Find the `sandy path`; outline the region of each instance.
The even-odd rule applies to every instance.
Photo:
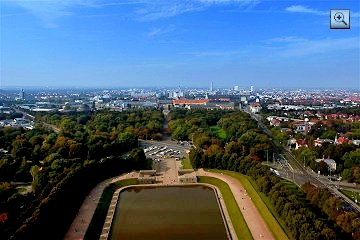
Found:
[[[199,169],[197,173],[201,176],[205,176],[214,177],[220,179],[228,184],[242,213],[247,224],[251,232],[254,239],[257,240],[265,240],[263,239],[270,240],[275,239],[272,234],[262,217],[249,196],[247,194],[244,188],[238,180],[230,176],[223,174],[204,171],[203,169]]]
[[[116,182],[120,180],[137,177],[139,173],[132,173],[126,174],[108,179],[100,183],[93,189],[91,191],[84,201],[81,207],[78,212],[78,213],[70,227],[64,238],[66,240],[78,240],[83,239],[87,229],[90,223],[103,191],[110,183]]]

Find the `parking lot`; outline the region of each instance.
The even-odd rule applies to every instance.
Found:
[[[173,149],[168,146],[150,146],[146,148],[144,148],[145,155],[146,154],[153,158],[154,157],[162,158],[167,157],[177,157],[183,154],[183,150],[179,150]]]
[[[153,159],[153,163],[152,168],[157,171],[157,177],[158,181],[160,181],[165,184],[173,184],[178,183],[178,169],[182,158],[188,156],[187,152],[190,148],[189,145],[185,146],[185,144],[180,143],[173,141],[166,141],[157,142],[153,141],[142,141],[141,144],[144,150],[146,157]]]
[[[190,150],[191,148],[189,143],[185,142],[179,142],[170,140],[164,141],[150,141],[140,140],[140,145],[144,150],[145,153],[147,157],[156,158],[172,157],[177,158],[186,157],[187,155],[186,151]]]

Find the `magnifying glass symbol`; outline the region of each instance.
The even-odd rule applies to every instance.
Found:
[[[343,24],[347,26],[348,24],[344,21],[344,17],[343,13],[339,12],[337,12],[334,16],[334,20],[337,22],[340,22],[345,23]]]

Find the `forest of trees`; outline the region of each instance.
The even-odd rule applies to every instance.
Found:
[[[260,131],[257,127],[257,123],[247,113],[219,110],[210,111],[202,110],[193,110],[177,109],[171,111],[169,115],[169,127],[173,138],[179,140],[193,140],[194,145],[205,150],[206,155],[220,155],[224,152],[226,156],[230,155],[237,156],[245,156],[249,155],[251,158],[259,160],[272,153],[272,143],[268,136]],[[212,129],[218,129],[214,132]],[[219,131],[223,133],[220,136]]]
[[[359,217],[360,217],[358,213],[349,209],[344,208],[342,201],[331,194],[330,190],[323,188],[318,188],[313,185],[309,183],[305,183],[302,187],[302,189],[306,194],[307,199],[314,205],[316,205],[320,210],[326,214],[328,218],[335,222],[341,229],[347,233],[353,233],[353,239],[360,239],[360,222]]]
[[[137,110],[139,111],[116,112],[99,112],[86,114],[75,114],[71,115],[51,114],[36,117],[60,127],[60,132],[56,133],[40,127],[30,130],[6,128],[0,128],[0,147],[9,153],[0,155],[0,231],[2,239],[62,239],[87,193],[100,181],[115,175],[135,169],[149,168],[150,164],[141,149],[137,149],[138,143],[138,138],[161,138],[163,119],[162,112],[155,110]],[[21,192],[18,186],[31,183],[32,191],[28,193]]]
[[[240,112],[218,111],[211,111],[205,112],[193,110],[176,110],[171,115],[171,120],[169,124],[173,138],[178,139],[177,132],[184,132],[180,139],[194,139],[195,148],[190,151],[190,160],[194,168],[209,168],[224,169],[239,172],[252,177],[256,183],[260,191],[264,193],[269,199],[275,210],[286,225],[291,234],[291,239],[359,239],[359,228],[346,229],[337,220],[330,217],[326,211],[313,202],[307,199],[306,193],[300,189],[273,175],[267,166],[264,166],[261,162],[265,160],[268,154],[272,151],[273,145],[270,139],[258,129],[257,124],[247,114]],[[210,131],[213,126],[221,128],[226,134],[226,138],[224,139]],[[352,214],[343,215],[345,218],[353,214],[350,210],[348,211],[343,203],[339,200],[339,211],[347,211]],[[355,213],[356,217],[346,218],[354,221],[353,226],[359,223],[359,215]]]

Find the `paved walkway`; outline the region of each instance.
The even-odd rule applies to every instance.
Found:
[[[273,240],[275,239],[272,234],[262,217],[249,196],[247,194],[244,188],[238,180],[230,176],[223,174],[204,171],[203,169],[200,169],[196,172],[201,176],[205,176],[214,177],[226,182],[229,186],[232,192],[237,203],[254,239],[257,240]]]
[[[161,179],[163,184],[178,184],[178,170],[175,158],[170,158],[166,159],[163,159],[159,164],[158,174],[160,175]]]
[[[132,178],[136,178],[139,174],[134,172],[132,173],[126,174],[116,177],[108,179],[102,182],[95,187],[86,198],[83,203],[77,215],[64,238],[66,240],[78,240],[83,239],[87,229],[90,223],[99,201],[103,191],[105,187],[112,183],[116,182],[120,180]]]

